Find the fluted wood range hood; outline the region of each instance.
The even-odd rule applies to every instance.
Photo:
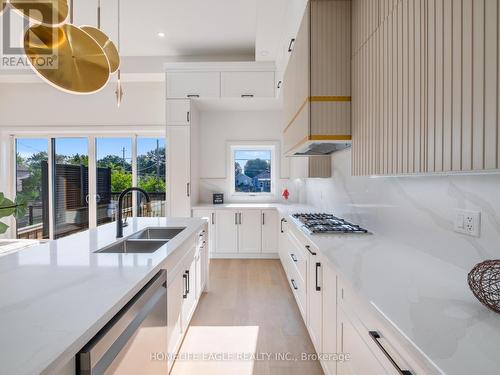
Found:
[[[283,90],[284,106],[284,123],[283,136],[286,156],[313,156],[328,155],[334,152],[351,146],[351,69],[350,65],[351,25],[351,5],[349,1],[336,1],[328,2],[316,0],[309,2],[296,39],[290,41],[290,59],[285,73]]]

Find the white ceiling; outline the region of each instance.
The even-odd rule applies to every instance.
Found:
[[[128,56],[242,56],[270,61],[275,60],[287,0],[120,0],[121,10],[121,55]],[[117,8],[118,0],[101,0],[101,26],[113,40],[117,41]],[[96,8],[98,0],[75,0],[74,24],[97,24]],[[159,32],[165,33],[165,37],[158,37]],[[260,50],[256,52],[256,44]]]

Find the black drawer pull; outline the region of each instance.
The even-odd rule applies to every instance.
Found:
[[[321,287],[318,284],[318,269],[321,267],[321,263],[317,262],[315,266],[315,285],[316,291],[321,291]]]
[[[252,98],[255,96],[252,94],[242,94],[241,97],[244,98]]]
[[[292,38],[290,41],[288,49],[288,52],[292,52],[294,43],[295,43],[295,38]]]
[[[198,94],[189,94],[188,93],[187,98],[198,98],[201,96]]]
[[[281,233],[284,233],[283,226],[284,221],[285,223],[287,222],[286,219],[282,218],[281,221],[281,225],[280,229]]]
[[[187,274],[184,273],[183,276],[183,281],[184,287],[183,298],[186,299],[187,297]]]
[[[313,250],[311,250],[309,245],[306,245],[305,247],[309,252],[310,254],[315,256],[316,254],[317,256],[317,253],[312,251]]]
[[[189,270],[186,270],[187,280],[187,294],[191,293],[190,292],[190,274]]]
[[[376,331],[369,331],[370,336],[383,353],[386,357],[392,364],[400,375],[413,375],[413,373],[409,370],[404,370],[399,367],[399,366],[381,344],[379,341],[380,337],[381,338],[380,334]]]
[[[282,84],[282,80],[280,80],[279,82],[278,80],[277,88],[280,89]]]
[[[295,255],[296,254],[290,254],[291,259],[295,262],[297,262],[298,261]]]
[[[296,284],[294,279],[291,279],[292,287],[293,285],[294,290],[298,290],[298,288]]]

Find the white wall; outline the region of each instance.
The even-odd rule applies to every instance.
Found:
[[[351,149],[333,154],[333,177],[329,179],[313,179],[305,181],[305,189],[308,203],[316,207],[320,211],[329,211],[363,226],[376,234],[387,236],[396,241],[410,246],[468,270],[482,260],[500,258],[500,174],[466,175],[446,175],[372,178],[368,177],[352,177],[350,172],[351,162]],[[481,211],[482,215],[481,238],[476,238],[467,236],[453,232],[454,210],[457,208]]]
[[[202,111],[200,115],[200,150],[199,157],[200,189],[200,203],[212,203],[212,192],[224,192],[225,201],[235,201],[229,197],[228,188],[227,162],[228,141],[281,141],[282,117],[281,111]],[[288,168],[286,160],[278,160],[281,167],[280,179],[277,191],[280,195],[282,186],[287,182],[284,178],[288,177]]]
[[[115,94],[115,83],[111,82],[101,92],[90,95],[75,95],[64,93],[44,83],[0,83],[0,127],[10,126],[65,126],[96,125],[165,125],[165,82],[127,82],[123,83],[125,95],[121,107],[117,109]]]

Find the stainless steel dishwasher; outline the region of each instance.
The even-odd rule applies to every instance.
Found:
[[[78,354],[76,359],[77,369],[77,374],[84,375],[107,375],[144,374],[153,375],[158,374],[167,375],[167,361],[165,357],[167,352],[167,302],[166,271],[162,270],[152,279]]]

